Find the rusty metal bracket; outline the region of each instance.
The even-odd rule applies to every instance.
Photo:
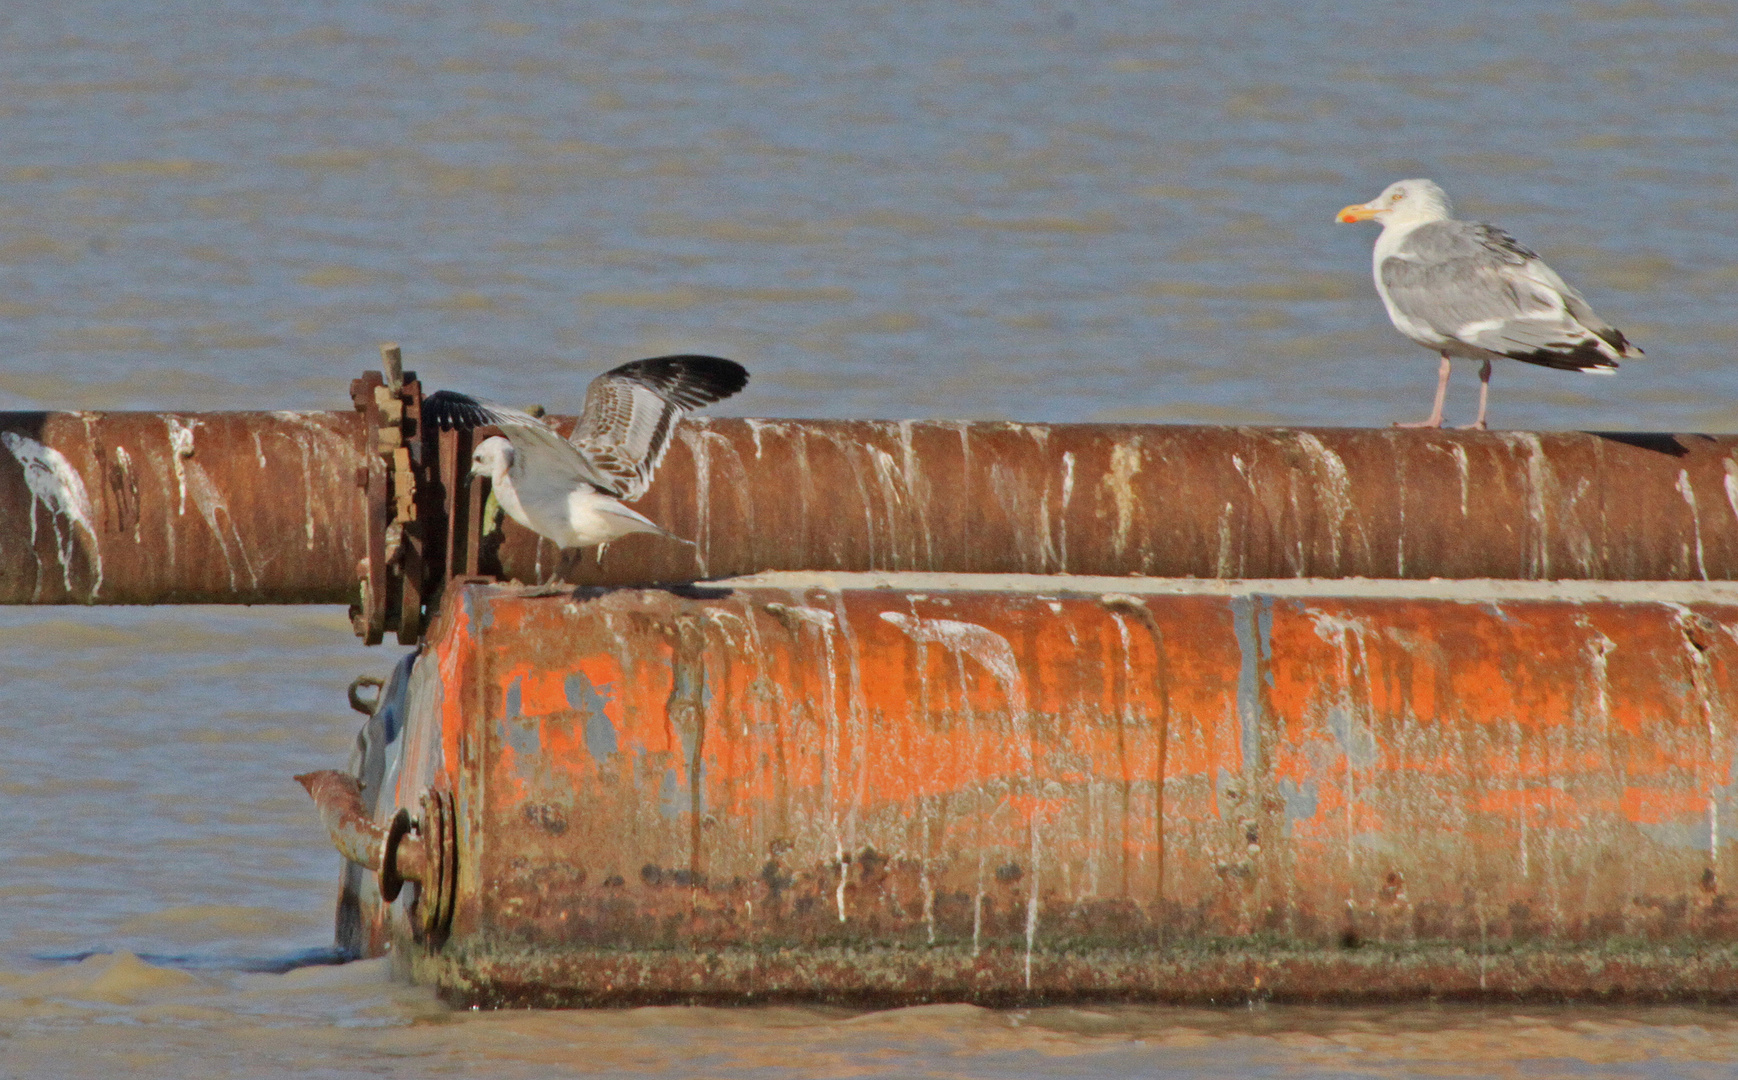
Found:
[[[401,350],[394,344],[381,345],[384,375],[370,371],[351,383],[352,402],[365,419],[363,454],[366,464],[357,471],[357,483],[366,491],[366,556],[358,563],[359,599],[350,611],[354,629],[369,645],[381,642],[387,630],[394,630],[401,644],[414,644],[422,634],[427,580],[426,536],[419,512],[419,475],[424,471],[425,445],[421,424],[422,388],[414,373],[403,371]]]
[[[351,383],[352,404],[364,416],[364,466],[357,470],[357,484],[366,491],[365,556],[357,565],[359,601],[350,608],[353,627],[367,644],[379,644],[390,630],[401,644],[415,644],[437,610],[445,586],[455,578],[497,580],[500,561],[485,543],[484,507],[488,482],[469,480],[469,459],[475,442],[497,432],[493,427],[470,431],[435,430],[422,424],[423,389],[414,372],[404,372],[398,345],[381,345],[383,373],[368,371]]]
[[[500,567],[495,548],[487,545],[488,527],[484,512],[490,488],[489,480],[469,477],[472,449],[485,438],[502,433],[498,428],[488,426],[470,430],[441,430],[435,437],[441,495],[440,511],[444,516],[444,544],[441,587],[451,584],[456,579],[493,581],[500,579]]]
[[[347,699],[351,708],[365,716],[372,716],[380,704],[380,695],[384,686],[384,680],[374,676],[363,675],[353,679],[347,690]],[[364,698],[360,692],[363,688],[372,688],[375,692],[372,700]]]

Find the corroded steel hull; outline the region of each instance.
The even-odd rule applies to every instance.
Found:
[[[410,678],[377,818],[441,790],[457,809],[457,877],[449,924],[428,934],[410,887],[393,908],[370,907],[355,945],[377,949],[396,936],[405,965],[455,1000],[484,1004],[816,1000],[881,1004],[935,1000],[1353,1000],[1372,996],[1738,998],[1738,914],[1729,903],[1738,796],[1731,777],[1738,594],[1732,587],[1172,581],[919,575],[771,575],[702,590],[590,590],[568,595],[472,585],[444,612]]]

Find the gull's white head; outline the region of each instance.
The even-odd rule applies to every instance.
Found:
[[[499,436],[490,436],[475,447],[472,458],[473,462],[471,473],[472,477],[486,477],[498,483],[505,475],[513,463],[515,453],[511,444],[506,438]]]
[[[1407,179],[1392,183],[1375,199],[1366,203],[1347,206],[1338,212],[1337,220],[1346,223],[1373,220],[1383,225],[1418,223],[1445,219],[1451,216],[1451,206],[1445,193],[1437,184],[1427,179]]]

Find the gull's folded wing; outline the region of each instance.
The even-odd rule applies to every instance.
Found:
[[[1584,299],[1534,253],[1502,231],[1483,224],[1450,220],[1429,223],[1415,230],[1380,267],[1381,282],[1398,315],[1448,338],[1527,362],[1574,370],[1611,369],[1624,354],[1622,335],[1598,319]]]

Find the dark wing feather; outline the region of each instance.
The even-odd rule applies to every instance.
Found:
[[[1497,227],[1482,223],[1472,223],[1471,235],[1480,245],[1506,262],[1515,265],[1522,265],[1531,260],[1536,260],[1540,258],[1537,253],[1518,242],[1512,235]]]
[[[618,366],[598,379],[621,379],[644,385],[665,400],[686,411],[724,399],[742,390],[749,380],[749,374],[743,366],[731,360],[711,356],[683,354],[637,360]]]
[[[444,430],[467,430],[485,426],[542,425],[542,421],[522,411],[479,400],[463,394],[440,389],[424,398],[422,415],[425,422]]]
[[[570,485],[574,482],[584,482],[604,491],[612,490],[615,478],[602,472],[581,449],[565,440],[546,422],[523,411],[478,400],[456,392],[441,390],[425,397],[423,403],[423,421],[444,430],[470,430],[491,426],[497,427],[513,446],[522,487],[537,484]]]
[[[688,410],[723,399],[742,389],[750,378],[745,368],[732,361],[711,356],[679,355],[639,360],[624,364],[594,379],[588,388],[583,410],[571,439],[603,474],[614,480],[613,495],[631,501],[642,496],[650,484],[680,417]]]

